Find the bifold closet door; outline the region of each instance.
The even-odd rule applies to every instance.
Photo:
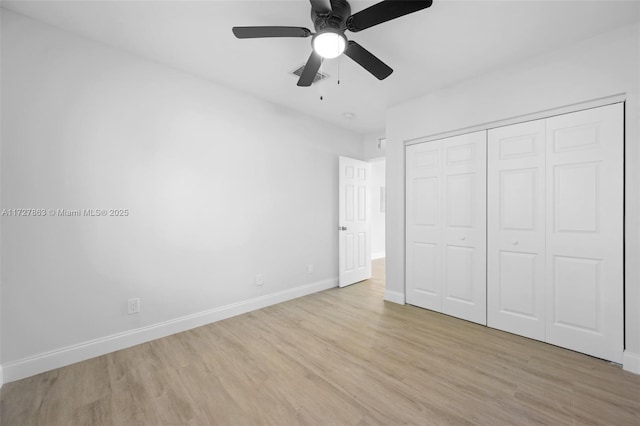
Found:
[[[406,224],[407,228],[406,241],[407,262],[406,267],[406,297],[407,303],[437,311],[481,324],[486,324],[486,132],[482,131],[406,147]]]
[[[623,169],[623,103],[607,106],[549,118],[546,122],[547,145],[546,226],[546,285],[547,313],[546,342],[620,363],[623,351]]]
[[[488,265],[487,298],[489,326],[620,363],[623,351],[623,169],[623,105],[617,104],[489,130],[488,165]]]
[[[490,130],[488,134],[488,209],[487,318],[488,326],[539,340],[545,341],[545,144],[545,119]]]
[[[443,140],[443,158],[443,201],[442,306],[442,312],[463,319],[486,325],[486,130]]]
[[[413,305],[440,312],[442,308],[441,281],[442,265],[442,219],[441,204],[442,192],[441,188],[442,174],[441,168],[442,156],[440,140],[408,146],[406,151],[406,302]]]

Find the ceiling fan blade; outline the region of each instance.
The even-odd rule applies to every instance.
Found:
[[[347,21],[347,29],[353,32],[357,32],[396,18],[430,7],[432,4],[432,0],[385,0],[350,16]]]
[[[306,38],[312,34],[310,30],[306,28],[298,27],[274,26],[253,26],[251,27],[233,27],[232,30],[234,35],[239,39],[254,38],[288,37]]]
[[[320,67],[322,63],[322,58],[313,50],[298,81],[297,85],[303,87],[307,87],[311,86]]]
[[[310,0],[310,2],[312,6],[312,10],[314,10],[318,13],[325,14],[331,12],[332,10],[331,4],[329,0]]]
[[[394,71],[391,68],[367,50],[357,43],[350,40],[347,48],[344,53],[380,80],[382,80],[389,76]]]

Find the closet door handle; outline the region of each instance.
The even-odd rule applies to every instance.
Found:
[[[519,243],[520,242],[516,239],[515,238],[512,242],[513,245],[518,245]]]
[[[466,235],[462,235],[460,238],[461,240],[465,240],[466,239]]]

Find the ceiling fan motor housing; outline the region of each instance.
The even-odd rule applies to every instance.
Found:
[[[348,17],[351,16],[351,8],[349,4],[346,0],[331,0],[332,11],[319,11],[312,7],[311,16],[316,32],[321,32],[326,29],[331,29],[340,31],[344,31],[347,28],[346,23]]]

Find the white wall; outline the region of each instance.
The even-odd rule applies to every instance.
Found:
[[[390,109],[387,116],[387,259],[386,266],[388,299],[397,301],[404,295],[404,142],[468,128],[480,127],[489,123],[593,100],[618,94],[626,94],[626,233],[625,237],[626,261],[626,342],[625,367],[640,374],[640,263],[636,260],[640,258],[640,176],[638,171],[640,164],[640,25],[634,25],[588,40],[574,46],[475,78],[402,104]]]
[[[128,332],[145,327],[147,331],[171,321],[271,294],[281,295],[304,284],[335,285],[337,274],[337,156],[364,158],[361,136],[315,120],[291,110],[271,104],[47,26],[8,11],[2,11],[2,204],[3,208],[129,209],[130,217],[85,217],[3,218],[2,251],[2,359],[6,381],[70,359],[66,352],[101,353],[114,347],[107,340],[89,351],[90,341],[114,335],[130,345],[140,340]],[[139,315],[126,315],[126,299],[140,296],[142,311]],[[264,286],[254,286],[254,275],[264,274]],[[314,264],[314,275],[307,275],[308,263]],[[55,363],[37,362],[53,356]]]
[[[384,158],[370,161],[371,165],[371,172],[372,210],[371,214],[372,220],[372,258],[375,259],[385,257],[385,227],[386,213],[381,210],[381,193],[380,188],[385,186],[385,169],[386,167]]]

